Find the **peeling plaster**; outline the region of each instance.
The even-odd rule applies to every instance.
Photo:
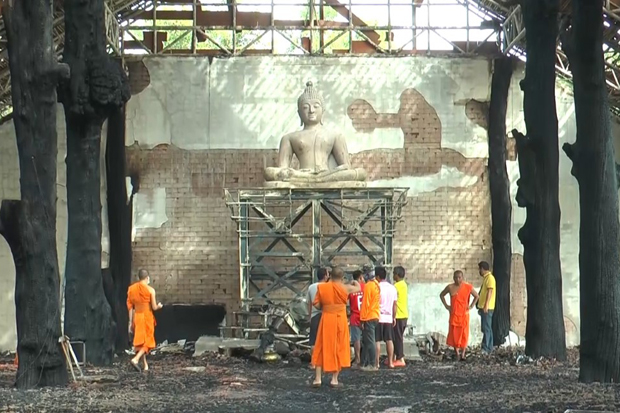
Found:
[[[351,154],[376,149],[403,149],[403,133],[399,128],[376,129],[367,133],[357,133],[347,115],[347,107],[358,98],[368,99],[378,113],[396,113],[399,109],[401,92],[411,88],[417,89],[436,111],[441,121],[443,132],[442,147],[455,150],[468,158],[485,157],[488,153],[486,131],[470,120],[458,106],[471,99],[489,100],[489,60],[482,58],[447,59],[422,57],[374,59],[353,57],[332,58],[266,57],[214,59],[210,67],[207,59],[194,57],[156,58],[144,60],[151,77],[150,85],[127,103],[127,144],[139,143],[141,147],[149,149],[161,143],[173,144],[183,149],[277,149],[282,136],[300,128],[296,102],[307,80],[312,80],[323,93],[325,101],[325,126],[342,132],[346,136]],[[184,82],[169,82],[173,75]]]
[[[127,195],[126,193],[127,199],[126,197],[127,201],[128,204],[132,196],[134,190],[131,177],[128,176],[124,179],[126,179],[126,189]]]
[[[451,167],[442,165],[440,172],[430,175],[418,177],[410,176],[406,176],[393,179],[377,180],[368,182],[368,187],[404,187],[409,188],[408,197],[415,197],[421,194],[433,192],[441,188],[449,187],[454,188],[462,188],[472,186],[478,182],[479,178],[475,176],[468,175],[460,171],[455,167]]]
[[[144,190],[134,195],[133,210],[133,219],[132,242],[135,237],[136,230],[150,228],[161,228],[163,224],[169,220],[166,214],[166,188],[156,188],[151,190]]]

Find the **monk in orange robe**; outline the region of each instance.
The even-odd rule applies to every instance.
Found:
[[[150,282],[150,277],[146,270],[141,269],[138,273],[139,281],[130,286],[127,293],[127,306],[129,313],[129,333],[133,335],[133,343],[134,349],[137,353],[130,363],[137,371],[140,371],[139,360],[143,359],[144,372],[149,370],[146,357],[150,350],[156,347],[155,338],[154,334],[156,322],[153,312],[163,307],[162,303],[157,303],[155,290],[149,286]]]
[[[475,307],[479,297],[471,284],[464,282],[463,272],[457,269],[453,276],[454,283],[448,285],[440,294],[440,298],[444,306],[450,312],[449,321],[449,330],[446,343],[455,349],[457,360],[465,360],[465,354],[468,343],[469,335],[469,323],[470,317],[469,310]],[[450,293],[450,305],[446,304],[445,296]],[[470,304],[470,295],[474,298]]]
[[[351,363],[350,342],[350,337],[346,307],[349,294],[359,292],[361,288],[358,282],[354,281],[350,284],[344,284],[344,271],[339,268],[334,268],[329,282],[319,284],[313,305],[317,308],[322,310],[322,315],[318,329],[315,345],[312,355],[312,364],[315,368],[315,378],[312,387],[320,387],[322,383],[322,372],[332,373],[330,387],[340,387],[341,385],[338,381],[339,374],[342,369],[350,367]]]

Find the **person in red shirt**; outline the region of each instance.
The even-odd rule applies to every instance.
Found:
[[[360,285],[361,291],[349,295],[350,317],[349,323],[350,327],[350,336],[355,352],[355,358],[354,365],[360,367],[361,337],[362,331],[361,327],[360,312],[362,302],[364,286],[363,275],[362,271],[358,270],[353,272],[353,280],[357,281]]]

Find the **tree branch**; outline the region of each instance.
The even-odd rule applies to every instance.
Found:
[[[574,148],[574,144],[566,143],[562,144],[562,148],[568,158],[574,163],[575,163],[576,156],[576,152]]]
[[[516,146],[517,158],[521,149],[524,150],[529,146],[530,146],[531,142],[527,137],[516,129],[514,129],[510,132],[515,140]]]
[[[68,64],[64,63],[56,63],[52,68],[48,69],[45,73],[52,78],[55,83],[57,83],[62,80],[66,80],[70,79],[70,68]]]
[[[575,178],[577,177],[576,168],[578,166],[579,162],[577,162],[578,156],[578,150],[575,145],[575,144],[564,143],[562,146],[562,150],[564,151],[566,155],[571,161],[572,162],[571,173]]]

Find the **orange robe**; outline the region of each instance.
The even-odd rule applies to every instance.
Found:
[[[449,323],[449,330],[446,342],[448,346],[462,349],[467,348],[469,336],[469,298],[473,285],[463,282],[457,294],[451,296],[451,307]]]
[[[129,287],[127,295],[127,305],[128,311],[135,310],[132,323],[134,335],[133,342],[134,348],[138,351],[143,350],[147,353],[152,349],[156,347],[154,332],[156,323],[154,315],[151,306],[151,296],[149,288],[143,282],[137,282]]]
[[[322,314],[318,329],[316,341],[312,356],[312,365],[322,367],[323,371],[327,373],[339,372],[343,368],[347,368],[351,366],[350,341],[350,336],[347,317],[346,306],[348,298],[348,294],[343,286],[335,282],[327,282],[318,285],[317,293],[313,304],[321,304]]]

